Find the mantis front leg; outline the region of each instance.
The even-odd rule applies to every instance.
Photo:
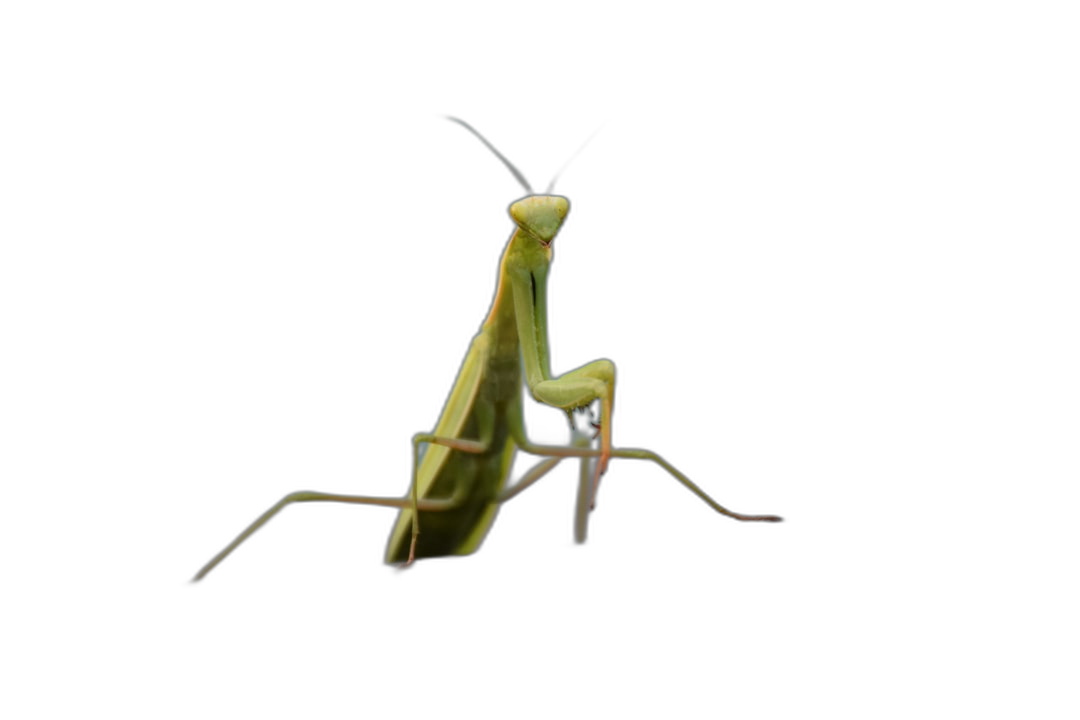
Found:
[[[527,235],[519,231],[513,238],[526,244],[524,250],[511,245],[511,250],[518,249],[520,255],[508,272],[513,289],[514,310],[526,381],[531,394],[537,401],[570,412],[577,408],[587,406],[597,399],[601,405],[600,428],[601,448],[593,479],[594,500],[600,477],[605,472],[612,453],[612,434],[611,427],[615,388],[615,365],[611,360],[603,359],[597,360],[557,377],[551,377],[547,327],[547,279],[551,254],[549,246],[529,248]]]
[[[612,455],[611,428],[615,386],[615,365],[611,360],[601,359],[590,363],[554,379],[540,381],[529,387],[533,397],[543,403],[568,410],[589,405],[595,400],[599,400],[601,405],[600,424],[599,428],[601,444],[599,458],[593,475],[592,505],[594,505],[600,477],[606,472],[609,459]]]

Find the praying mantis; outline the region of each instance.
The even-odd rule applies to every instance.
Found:
[[[578,543],[585,540],[588,514],[594,506],[598,487],[612,457],[655,462],[716,512],[739,521],[779,522],[779,516],[741,514],[723,507],[665,459],[651,450],[613,447],[611,434],[616,374],[614,362],[601,358],[558,376],[551,375],[548,344],[547,293],[553,242],[568,214],[569,199],[552,193],[554,178],[543,194],[535,194],[518,169],[466,121],[449,117],[479,139],[504,164],[529,194],[510,205],[509,212],[516,226],[502,256],[497,286],[489,313],[473,339],[433,432],[413,435],[413,476],[405,498],[346,495],[313,491],[294,491],[272,506],[196,573],[192,581],[200,580],[288,504],[312,502],[331,502],[399,508],[398,517],[390,536],[385,557],[386,563],[407,566],[417,559],[470,554],[478,549],[494,522],[499,507],[542,478],[567,457],[580,459],[581,471],[574,533]],[[523,418],[522,385],[537,402],[565,411],[570,420],[573,442],[568,446],[539,445],[528,439]],[[589,437],[575,430],[573,412],[591,408],[595,402],[599,405],[599,423],[593,423],[600,448],[593,447]],[[544,458],[511,486],[506,487],[516,450]]]

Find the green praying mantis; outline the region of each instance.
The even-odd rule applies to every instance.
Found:
[[[550,370],[547,317],[547,284],[552,258],[552,243],[569,213],[569,199],[553,194],[554,178],[544,194],[535,194],[519,170],[466,121],[449,117],[478,138],[505,165],[529,194],[510,205],[509,212],[516,226],[502,256],[497,287],[489,313],[473,339],[433,432],[413,436],[413,471],[409,492],[402,498],[359,496],[310,491],[291,492],[260,516],[193,576],[198,582],[264,524],[288,505],[309,502],[331,502],[399,508],[399,513],[386,550],[386,563],[410,566],[416,559],[469,554],[477,550],[491,527],[500,506],[542,478],[565,458],[579,458],[581,469],[575,524],[575,539],[582,543],[599,484],[612,458],[647,460],[659,465],[716,512],[741,521],[779,522],[779,516],[740,514],[723,507],[665,459],[651,450],[613,447],[611,435],[616,373],[613,361],[599,359],[556,377]],[[567,446],[540,445],[530,441],[524,428],[522,382],[536,401],[565,411],[570,419],[573,442]],[[599,403],[599,423],[592,423],[600,442],[596,449],[587,435],[575,429],[573,412],[589,409]],[[516,450],[544,458],[513,485],[506,487]]]

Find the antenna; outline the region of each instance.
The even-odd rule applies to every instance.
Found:
[[[468,123],[456,117],[447,115],[447,119],[460,125],[477,137],[498,159],[502,161],[518,181],[531,196],[534,192],[521,172],[482,135]]]
[[[551,180],[545,191],[545,194],[551,194],[554,189],[555,184],[558,178],[577,157],[602,129],[603,125],[601,125],[592,133],[570,157],[556,173]]]

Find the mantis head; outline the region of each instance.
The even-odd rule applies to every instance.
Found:
[[[517,253],[527,265],[545,264],[551,260],[551,245],[570,212],[570,201],[557,195],[534,195],[525,177],[482,135],[474,130],[472,125],[456,118],[444,116],[449,121],[462,126],[484,144],[521,184],[529,196],[510,205],[510,216],[525,238],[534,242],[515,243]],[[553,191],[561,169],[552,180],[547,192]]]
[[[569,210],[569,201],[565,197],[553,195],[531,195],[517,201],[510,206],[509,212],[516,225],[524,231],[538,240],[545,246],[549,246],[558,232]]]

